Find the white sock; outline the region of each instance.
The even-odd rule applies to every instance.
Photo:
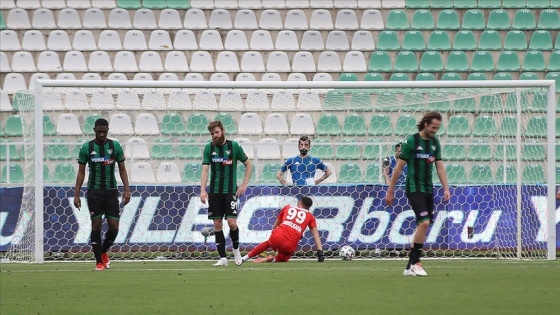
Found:
[[[248,260],[249,258],[249,256],[248,255],[244,255],[242,258],[242,259],[244,262]]]

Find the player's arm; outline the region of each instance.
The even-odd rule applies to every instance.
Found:
[[[396,185],[402,171],[407,162],[405,162],[407,161],[402,159],[398,159],[397,164],[393,172],[385,198],[388,205],[392,205],[394,197],[394,189]]]
[[[450,199],[450,193],[448,183],[447,175],[444,164],[442,160],[437,160],[435,161],[437,173],[441,183],[444,189],[444,193],[443,200],[447,201],[448,200]]]
[[[560,188],[557,192],[556,197],[558,199],[560,199]]]
[[[324,260],[324,254],[322,249],[322,245],[319,234],[318,229],[315,227],[310,227],[310,230],[313,237],[314,241],[316,245],[318,260],[319,262],[323,262]]]
[[[291,159],[289,159],[285,161],[284,164],[278,172],[277,171],[276,177],[282,185],[286,185],[287,182],[285,178],[284,179],[284,174],[287,172],[288,168],[288,164],[290,160]]]
[[[319,161],[319,166],[323,166],[318,168],[322,169],[324,172],[324,173],[321,177],[316,180],[315,179],[315,184],[318,184],[322,182],[328,178],[332,173],[332,171],[321,161]]]
[[[120,161],[122,162],[118,162],[119,172],[120,177],[123,183],[124,189],[123,198],[122,196],[123,204],[125,205],[129,203],[131,197],[131,193],[129,183],[128,176],[126,168],[124,161]]]
[[[384,159],[383,158],[382,166],[383,176],[385,180],[385,183],[388,184],[390,183],[389,172],[389,159],[388,157]]]
[[[273,225],[273,226],[272,230],[273,229],[277,228],[280,224],[281,222],[280,218],[277,218]]]
[[[86,164],[81,164],[80,162],[77,174],[76,182],[75,187],[74,201],[73,202],[75,207],[79,209],[81,207],[81,203],[80,196],[81,187],[83,184],[85,177]]]
[[[252,162],[247,157],[244,162],[241,162],[245,165],[245,169],[244,178],[242,183],[238,189],[236,195],[240,196],[244,194],[248,186],[250,178],[252,171]]]
[[[201,178],[200,199],[203,204],[206,204],[207,198],[208,200],[208,195],[206,189],[208,178],[209,169],[209,165],[208,164],[204,164],[202,165]]]

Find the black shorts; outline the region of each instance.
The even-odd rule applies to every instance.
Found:
[[[416,222],[419,223],[429,219],[431,225],[433,223],[433,219],[434,199],[433,194],[424,193],[420,192],[415,192],[413,193],[407,193],[407,197],[410,204],[415,214],[416,218]]]
[[[237,218],[238,213],[237,204],[237,198],[234,194],[230,194],[210,193],[208,196],[209,207],[208,210],[208,219],[214,219],[233,218]]]
[[[91,219],[95,219],[100,218],[104,213],[106,218],[119,219],[120,217],[120,210],[118,197],[119,193],[118,189],[87,189],[87,201]]]

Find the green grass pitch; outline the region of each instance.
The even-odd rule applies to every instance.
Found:
[[[364,260],[345,261],[330,259],[321,264],[311,260],[272,264],[256,264],[250,261],[239,267],[230,262],[229,267],[211,267],[212,261],[128,262],[113,261],[111,270],[93,272],[94,263],[0,264],[0,314],[263,314],[454,314],[508,314],[557,314],[560,301],[560,261],[466,260],[425,260],[423,264],[429,277],[402,277],[402,271],[405,261],[386,261]]]

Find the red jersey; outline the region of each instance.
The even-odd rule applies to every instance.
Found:
[[[282,235],[283,238],[297,244],[303,235],[307,227],[316,228],[317,226],[316,220],[312,213],[309,212],[309,210],[289,205],[286,205],[281,211],[278,217],[280,223],[273,233]]]

